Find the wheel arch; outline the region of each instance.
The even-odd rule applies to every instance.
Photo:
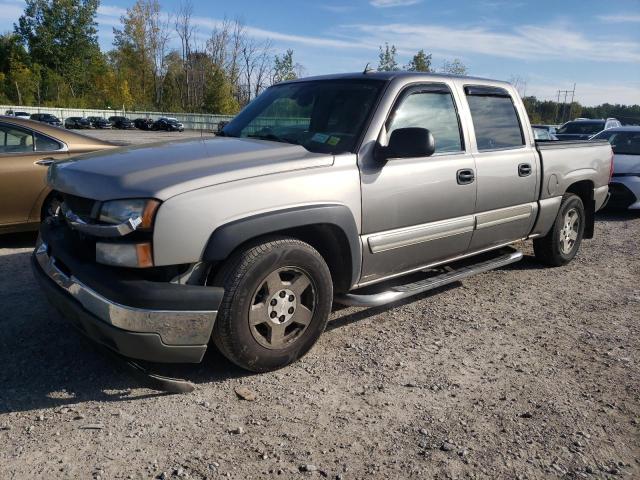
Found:
[[[202,260],[208,262],[220,262],[228,258],[232,253],[250,242],[254,242],[261,237],[279,235],[296,238],[309,244],[321,254],[328,266],[337,292],[346,292],[359,281],[362,255],[358,229],[353,215],[347,206],[336,204],[323,204],[290,208],[256,215],[240,219],[218,227],[211,235],[204,250]]]
[[[565,193],[571,193],[577,195],[582,200],[585,210],[585,221],[584,238],[590,239],[594,237],[595,215],[594,184],[594,182],[590,180],[581,180],[573,183],[568,186]]]

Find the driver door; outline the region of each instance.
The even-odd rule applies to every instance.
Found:
[[[418,127],[429,129],[435,138],[436,152],[429,157],[393,159],[381,163],[369,158],[367,165],[361,165],[363,252],[363,269],[361,283],[364,284],[466,253],[473,235],[476,194],[475,161],[465,144],[454,94],[447,84],[421,84],[408,87],[401,93],[386,122],[380,137],[382,142],[387,142],[392,132],[397,128]]]

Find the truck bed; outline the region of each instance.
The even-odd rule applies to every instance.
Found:
[[[568,141],[536,141],[536,148],[540,156],[541,170],[540,200],[557,196],[566,190],[568,186],[578,181],[585,180],[593,183],[592,188],[602,188],[608,186],[612,154],[611,145],[605,140],[570,140]]]

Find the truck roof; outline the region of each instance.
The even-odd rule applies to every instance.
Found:
[[[490,82],[496,85],[510,85],[508,82],[479,77],[474,77],[450,74],[421,72],[399,71],[382,72],[378,71],[369,71],[367,72],[358,72],[334,74],[308,77],[287,81],[281,83],[294,83],[306,81],[319,80],[357,79],[377,79],[387,81],[404,78],[423,78],[431,81],[438,80],[463,80],[471,82]]]

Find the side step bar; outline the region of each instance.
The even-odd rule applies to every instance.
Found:
[[[400,300],[464,279],[471,276],[505,266],[523,259],[522,252],[509,249],[508,252],[488,260],[466,266],[422,280],[412,283],[392,287],[388,290],[380,293],[366,294],[349,293],[335,297],[336,303],[349,306],[370,307],[379,306]]]

